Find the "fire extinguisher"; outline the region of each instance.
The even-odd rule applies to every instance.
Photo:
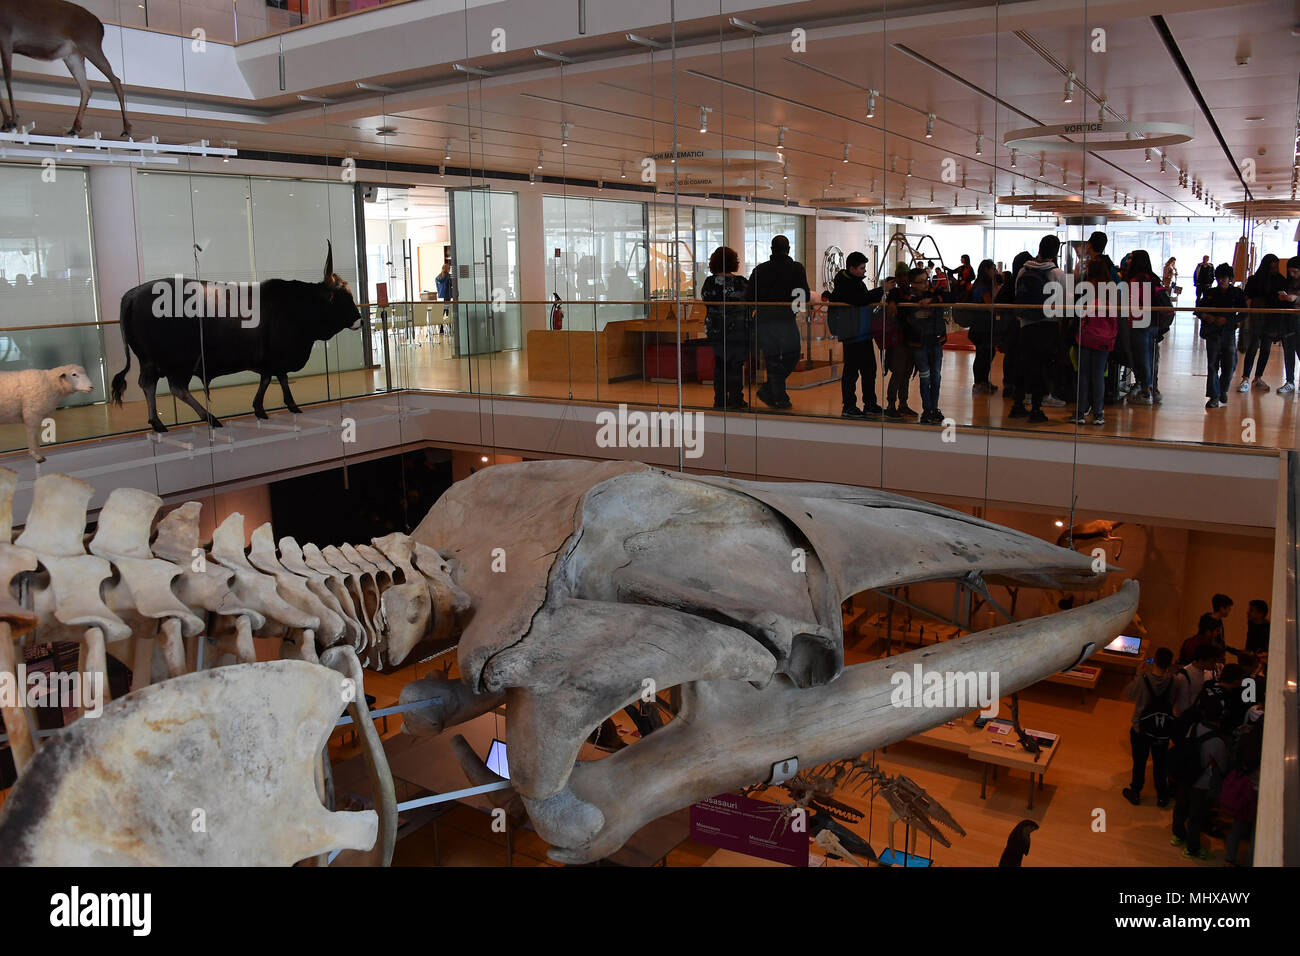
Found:
[[[564,314],[558,293],[553,293],[553,298],[554,302],[550,314],[550,327],[554,330],[562,330]]]

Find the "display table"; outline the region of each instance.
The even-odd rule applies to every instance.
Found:
[[[449,728],[442,734],[430,737],[414,737],[402,734],[384,740],[384,747],[393,777],[432,794],[468,789],[471,785],[460,766],[451,743],[453,736],[460,733],[480,757],[487,754],[493,738],[505,739],[505,716],[492,712]],[[682,809],[645,825],[632,836],[622,848],[603,861],[615,865],[633,867],[652,866],[663,862],[667,854],[689,838],[689,814],[687,809]],[[455,801],[490,815],[494,807],[491,798],[499,793],[468,795]],[[506,835],[508,864],[513,855],[513,831],[507,824]],[[585,758],[596,755],[585,748],[579,757]]]
[[[1012,734],[998,735],[987,729],[977,729],[969,715],[951,725],[942,725],[906,739],[911,742],[964,754],[982,765],[981,799],[985,799],[990,766],[996,779],[996,767],[1003,767],[1028,771],[1030,778],[1028,808],[1032,810],[1035,785],[1041,790],[1043,778],[1060,747],[1060,735],[1053,735],[1052,746],[1043,748],[1037,758],[1024,750]]]
[[[1137,655],[1121,654],[1106,650],[1103,646],[1087,659],[1091,662],[1119,670],[1136,672],[1138,665],[1148,657],[1152,655],[1150,638],[1143,637],[1140,644],[1140,651]]]
[[[1068,685],[1080,688],[1081,694],[1081,702],[1086,703],[1086,690],[1095,690],[1102,673],[1101,666],[1078,665],[1070,670],[1057,673],[1045,678],[1046,682]]]

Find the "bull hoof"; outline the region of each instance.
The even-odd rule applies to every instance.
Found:
[[[163,424],[161,420],[155,418],[149,420],[149,423],[155,432],[163,433],[168,431],[167,427]]]
[[[130,140],[131,138],[132,129],[129,125],[122,131],[121,138],[124,140]]]
[[[66,132],[65,136],[72,137],[78,137],[81,131],[79,127],[74,126]]]
[[[9,132],[16,131],[17,127],[14,122],[6,122],[2,125],[0,125],[0,132]]]
[[[213,428],[219,428],[223,427],[223,423],[219,419],[214,416],[208,416],[207,423]]]
[[[269,416],[266,412],[264,408],[255,406],[253,410],[256,418],[263,420],[268,420]]]
[[[286,406],[288,411],[294,414],[301,414],[302,412],[301,408],[295,404],[290,404]]]
[[[42,463],[46,461],[46,457],[42,455],[34,453],[30,453],[37,464]]]

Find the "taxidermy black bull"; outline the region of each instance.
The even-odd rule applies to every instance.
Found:
[[[361,316],[347,283],[332,271],[332,246],[328,249],[322,283],[277,279],[256,283],[229,283],[176,278],[144,283],[122,295],[120,323],[127,359],[126,367],[112,379],[112,401],[121,406],[133,351],[140,360],[139,384],[145,394],[151,427],[158,432],[167,431],[156,410],[156,387],[159,377],[166,377],[171,391],[215,428],[222,423],[190,393],[188,385],[196,375],[207,390],[215,377],[241,371],[254,371],[260,374],[260,384],[252,405],[257,418],[268,418],[262,402],[272,376],[278,379],[288,411],[301,412],[291,396],[287,375],[305,367],[315,342],[328,340],[345,328],[360,329]]]

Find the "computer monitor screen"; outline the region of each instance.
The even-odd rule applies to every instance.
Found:
[[[1105,646],[1105,650],[1114,653],[1137,657],[1141,652],[1141,637],[1137,636],[1121,635]]]
[[[509,780],[509,775],[506,744],[498,738],[492,740],[485,763],[488,768],[499,776]]]

